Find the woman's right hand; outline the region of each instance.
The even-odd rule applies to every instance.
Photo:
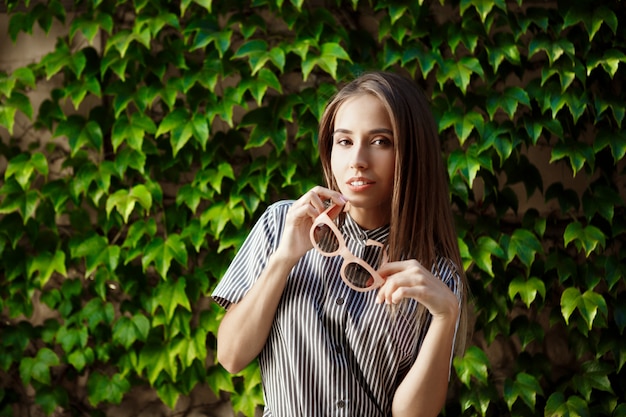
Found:
[[[293,203],[288,212],[286,218],[282,237],[277,251],[286,259],[291,259],[295,262],[301,258],[305,253],[313,247],[309,237],[310,229],[314,221],[326,208],[324,201],[330,200],[334,203],[343,207],[347,202],[344,196],[340,193],[321,186],[316,186],[306,193]]]

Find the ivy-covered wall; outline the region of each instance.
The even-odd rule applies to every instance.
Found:
[[[65,28],[50,52],[0,75],[0,415],[113,415],[141,389],[154,392],[163,407],[199,407],[189,401],[198,387],[206,387],[217,399],[230,400],[233,411],[252,416],[263,399],[255,363],[238,375],[230,375],[214,361],[215,335],[222,311],[207,298],[261,210],[278,198],[296,197],[322,180],[315,147],[317,123],[325,103],[342,83],[369,69],[395,70],[414,77],[430,95],[445,151],[460,242],[473,296],[474,334],[465,356],[455,359],[452,385],[444,413],[449,416],[626,416],[626,304],[625,213],[626,3],[616,0],[542,1],[468,0],[452,1],[226,0],[44,1],[8,0],[1,11],[9,24],[0,38],[16,43],[59,26]],[[45,320],[33,319],[33,311],[46,310]]]

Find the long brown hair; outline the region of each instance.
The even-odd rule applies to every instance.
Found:
[[[339,190],[331,168],[332,136],[337,110],[348,98],[369,93],[378,98],[387,110],[392,124],[395,143],[395,169],[388,254],[390,260],[416,259],[426,266],[434,265],[438,255],[451,260],[456,266],[462,284],[461,316],[456,341],[457,354],[464,350],[467,333],[467,299],[468,285],[462,265],[450,202],[447,171],[444,166],[437,127],[426,96],[414,81],[398,74],[387,72],[368,72],[349,83],[338,92],[326,107],[320,123],[318,143],[325,180],[329,188]]]

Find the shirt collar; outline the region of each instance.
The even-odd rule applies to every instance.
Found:
[[[388,225],[382,226],[378,228],[367,230],[361,228],[351,216],[347,212],[345,215],[345,220],[341,231],[347,236],[357,241],[364,243],[369,239],[371,239],[385,244],[390,232],[390,226]]]

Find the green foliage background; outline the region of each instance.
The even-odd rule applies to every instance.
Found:
[[[413,75],[431,97],[444,146],[465,266],[469,269],[475,316],[474,339],[465,356],[454,361],[455,374],[446,416],[626,416],[626,349],[625,262],[624,178],[626,139],[623,126],[626,109],[626,5],[621,1],[401,1],[205,0],[77,1],[71,10],[59,0],[39,2],[8,0],[9,35],[14,41],[40,27],[47,33],[56,20],[67,25],[68,31],[41,60],[0,75],[0,126],[5,128],[0,148],[3,171],[0,193],[0,416],[12,416],[13,405],[33,402],[44,411],[80,409],[102,416],[110,405],[120,403],[133,387],[150,385],[169,408],[201,382],[217,393],[229,392],[234,409],[250,417],[263,398],[255,364],[233,377],[214,362],[215,334],[222,311],[206,299],[258,214],[277,198],[296,197],[321,180],[315,145],[318,118],[327,100],[341,84],[366,69],[390,69]],[[25,145],[14,134],[16,116],[28,118],[42,139]],[[568,181],[550,179],[531,155],[548,154],[550,167],[584,185],[575,191]],[[28,94],[53,78],[61,83],[37,109]],[[49,307],[52,316],[40,325],[29,320],[37,302]],[[494,346],[505,346],[512,358],[503,365],[492,361]],[[556,210],[521,209],[532,195]],[[554,361],[554,340],[561,341],[561,359]],[[86,381],[86,396],[79,395],[81,381]]]

